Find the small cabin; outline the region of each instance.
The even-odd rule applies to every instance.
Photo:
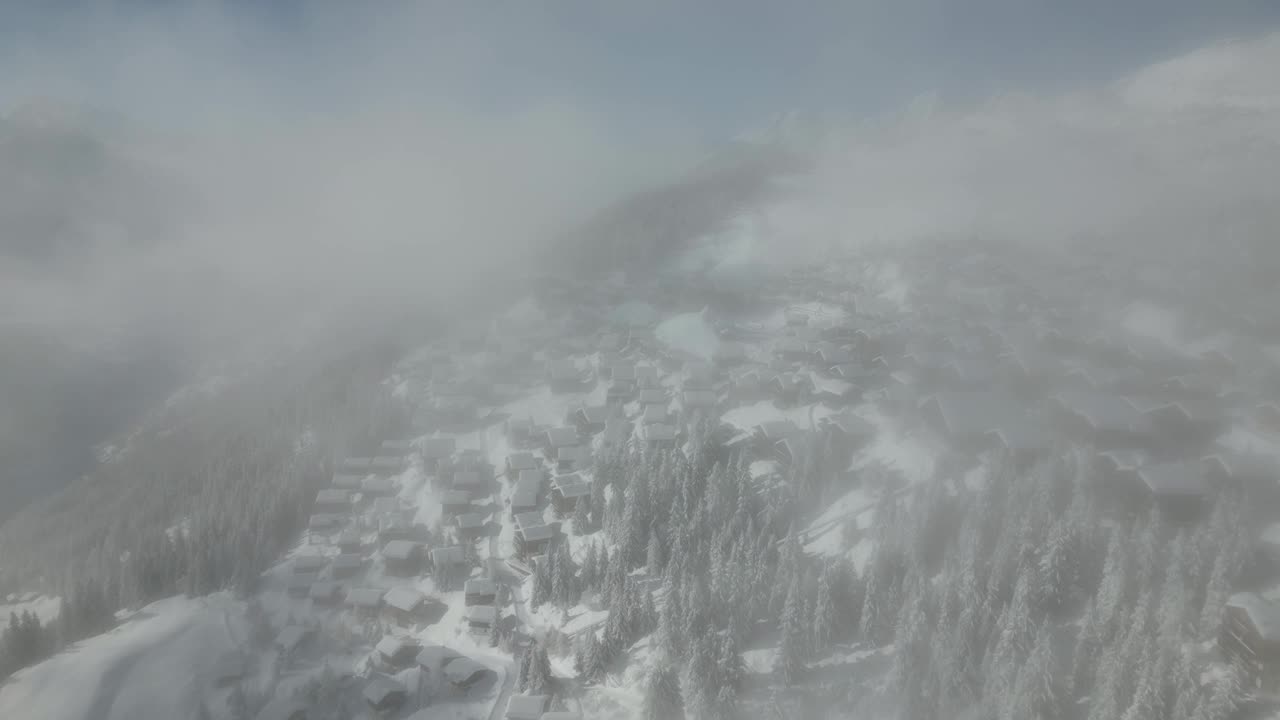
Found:
[[[505,472],[508,478],[515,480],[523,471],[530,470],[537,470],[540,466],[540,462],[531,452],[518,452],[509,454],[505,463]]]
[[[547,695],[514,694],[509,698],[505,715],[505,720],[541,720],[545,712],[549,699]]]
[[[562,515],[567,515],[573,511],[579,499],[590,496],[591,486],[577,473],[571,474],[558,476],[552,480],[552,501],[556,511]]]
[[[593,435],[603,430],[611,412],[610,408],[606,406],[584,406],[570,412],[567,420],[576,427],[579,434],[583,436]]]
[[[474,630],[486,630],[491,628],[497,619],[497,609],[491,605],[475,605],[467,608],[466,615],[467,625]]]
[[[384,561],[386,572],[391,575],[402,577],[413,576],[420,573],[424,546],[420,543],[408,540],[392,540],[385,544],[381,553]]]
[[[551,527],[544,524],[518,528],[515,535],[517,551],[523,557],[529,557],[540,554],[544,551],[554,536],[554,532]]]
[[[1224,655],[1237,661],[1249,672],[1251,683],[1255,689],[1273,692],[1280,688],[1280,604],[1265,599],[1253,593],[1239,593],[1229,599],[1225,609],[1223,623],[1219,633],[1218,644]]]
[[[464,692],[477,685],[493,673],[487,667],[469,658],[463,657],[450,662],[443,670],[444,676],[451,686]]]
[[[382,597],[383,615],[385,620],[403,626],[412,626],[421,620],[427,607],[427,597],[421,592],[408,586],[399,586],[387,591]]]
[[[590,446],[586,445],[558,448],[556,452],[556,467],[559,472],[571,472],[577,470],[587,469],[591,465],[592,457]]]
[[[646,425],[641,428],[641,437],[648,448],[653,450],[670,449],[677,446],[677,428],[672,425],[659,423]]]
[[[429,676],[441,673],[448,664],[462,657],[460,653],[444,646],[438,645],[424,645],[415,659],[418,666]]]
[[[377,588],[353,588],[347,590],[345,598],[344,605],[347,609],[362,617],[369,618],[377,615],[381,609],[384,591]]]
[[[329,607],[338,605],[342,599],[342,587],[340,583],[333,581],[317,581],[311,585],[309,592],[309,598],[314,606]]]
[[[411,637],[400,635],[386,635],[375,645],[375,653],[378,661],[387,667],[399,670],[407,668],[413,665],[420,650],[418,642]]]
[[[441,493],[440,500],[443,513],[449,516],[454,516],[472,511],[472,497],[470,493],[460,490],[448,490]]]
[[[363,548],[363,540],[359,531],[354,528],[347,528],[332,537],[330,542],[343,554],[357,553]]]
[[[483,536],[487,528],[486,519],[485,514],[472,512],[458,515],[454,519],[459,539],[463,541],[473,541]]]
[[[519,514],[536,510],[540,507],[541,502],[542,486],[544,474],[541,470],[527,470],[521,472],[511,495],[510,504],[513,516]]]
[[[374,712],[386,714],[395,712],[401,708],[407,700],[408,694],[407,688],[400,682],[391,678],[382,676],[376,676],[367,683],[363,691],[363,696],[367,704]]]
[[[487,490],[485,481],[480,472],[473,470],[460,470],[454,473],[451,485],[451,489],[468,493],[472,498],[484,496]]]
[[[351,496],[349,490],[342,488],[325,488],[318,491],[313,506],[313,512],[318,513],[339,514],[351,512]]]
[[[493,605],[496,598],[496,583],[490,578],[473,578],[466,581],[464,585],[464,602],[466,606],[479,605]]]

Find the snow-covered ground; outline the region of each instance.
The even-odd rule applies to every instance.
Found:
[[[48,720],[137,720],[141,718],[170,718],[174,720],[197,717],[197,709],[209,690],[209,673],[221,654],[239,647],[247,633],[243,623],[243,606],[222,593],[203,598],[170,598],[145,607],[111,632],[87,640],[36,666],[21,671],[0,688],[0,717]]]
[[[706,320],[704,312],[678,314],[665,320],[658,325],[655,331],[655,337],[661,342],[678,351],[706,360],[710,360],[720,343],[718,336]]]
[[[0,623],[7,623],[8,619],[11,614],[21,615],[25,612],[32,612],[39,618],[42,623],[47,623],[57,617],[60,611],[61,603],[60,598],[42,595],[32,597],[23,597],[11,596],[5,599],[5,603],[0,603]]]

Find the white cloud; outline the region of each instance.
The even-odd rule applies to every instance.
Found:
[[[1229,234],[1268,239],[1280,225],[1274,190],[1280,177],[1280,53],[1280,34],[1215,46],[1137,70],[1104,87],[1054,95],[1011,94],[966,107],[944,107],[932,102],[896,118],[846,128],[831,135],[815,176],[771,211],[770,223],[792,251],[801,240],[816,248],[834,237],[843,242],[897,241],[924,236],[985,234],[1045,243],[1061,243],[1083,234],[1112,237],[1119,241],[1173,241],[1210,243]]]

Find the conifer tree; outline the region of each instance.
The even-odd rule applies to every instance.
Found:
[[[797,586],[793,584],[788,592],[781,619],[781,642],[774,666],[774,670],[785,687],[791,687],[797,682],[804,668],[802,660],[803,652],[803,636],[806,631],[801,613],[802,603]]]
[[[646,684],[642,715],[643,720],[684,720],[685,714],[679,681],[674,670],[669,664],[660,663],[650,671]]]

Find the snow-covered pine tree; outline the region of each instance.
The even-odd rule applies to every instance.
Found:
[[[528,665],[527,692],[536,695],[552,694],[554,690],[553,679],[550,662],[545,648],[539,642],[531,648],[528,655]]]
[[[779,650],[774,665],[774,671],[784,686],[790,687],[797,683],[804,669],[803,660],[803,637],[806,631],[802,614],[802,601],[798,585],[792,584],[783,607],[781,621],[781,640]]]
[[[649,539],[646,557],[646,568],[649,577],[656,578],[661,576],[664,566],[664,555],[660,535],[656,530],[652,530],[649,534]]]
[[[1204,640],[1215,636],[1222,622],[1226,604],[1230,596],[1232,579],[1231,572],[1232,560],[1228,551],[1224,549],[1215,558],[1204,595],[1205,599],[1198,621],[1199,636]]]
[[[651,669],[646,684],[642,715],[643,720],[684,720],[685,714],[679,681],[673,667],[666,663],[660,663]]]
[[[831,577],[833,573],[829,564],[823,570],[819,578],[813,618],[811,646],[815,653],[822,653],[831,647],[836,623],[833,591]]]
[[[590,517],[590,499],[587,497],[579,497],[575,503],[572,519],[573,532],[578,535],[583,535],[589,532],[591,528]]]

